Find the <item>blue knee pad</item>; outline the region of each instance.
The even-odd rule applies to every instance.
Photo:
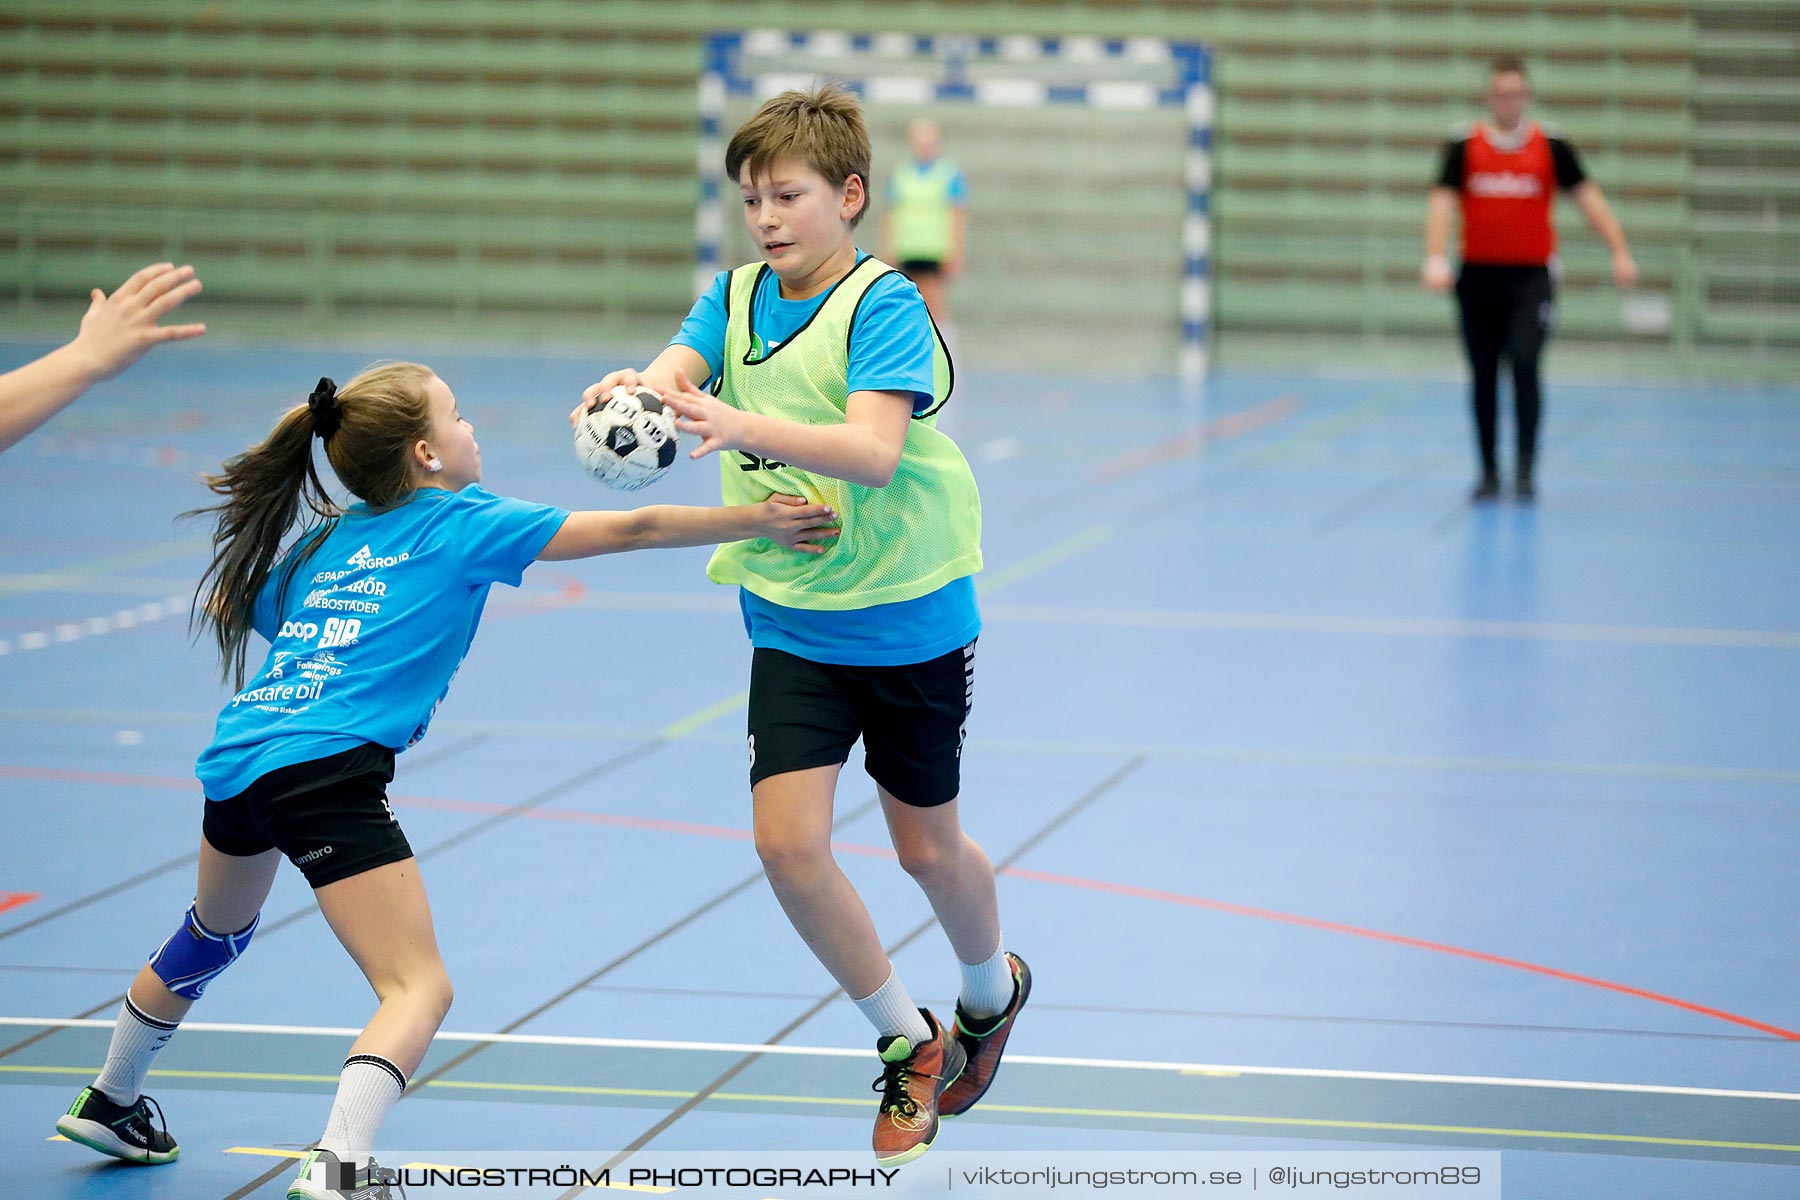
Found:
[[[149,960],[152,969],[170,991],[189,1000],[199,999],[207,984],[224,971],[247,947],[260,920],[260,915],[241,931],[222,935],[208,930],[198,919],[195,905],[190,905],[182,925]]]

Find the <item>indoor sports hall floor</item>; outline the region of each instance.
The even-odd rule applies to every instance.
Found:
[[[999,866],[1006,939],[1032,963],[1037,987],[996,1088],[973,1115],[945,1126],[939,1149],[1501,1149],[1507,1197],[1764,1198],[1800,1195],[1800,394],[1762,388],[1558,385],[1554,360],[1539,504],[1473,509],[1461,383],[1223,372],[1197,412],[1162,387],[970,376],[953,402],[985,499],[984,633],[965,776],[965,821]],[[870,1033],[778,913],[749,843],[741,710],[749,655],[732,595],[703,581],[703,550],[534,567],[521,590],[496,589],[483,629],[425,743],[402,757],[393,800],[422,862],[458,998],[441,1039],[382,1142],[471,1149],[863,1149],[872,1115]],[[0,460],[0,1197],[276,1197],[323,1120],[344,1047],[373,1004],[292,870],[283,870],[251,953],[213,987],[150,1078],[184,1154],[171,1168],[124,1169],[50,1136],[54,1119],[97,1068],[123,988],[190,899],[201,800],[190,771],[224,693],[184,621],[206,531],[173,518],[205,498],[194,476],[257,437],[323,373],[345,379],[368,355],[200,344],[161,350]],[[563,421],[575,391],[621,360],[414,354],[439,367],[475,421],[491,489],[576,507],[716,499],[715,467],[691,464],[634,498],[605,493],[577,471]],[[915,995],[944,1013],[957,976],[921,895],[893,862],[867,777],[849,770],[839,796],[840,849]],[[762,1042],[819,1053],[744,1053]]]

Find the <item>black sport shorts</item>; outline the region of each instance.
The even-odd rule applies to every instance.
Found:
[[[387,801],[386,786],[393,779],[395,755],[391,749],[367,743],[331,756],[278,768],[263,775],[236,797],[206,801],[202,834],[215,849],[230,856],[248,857],[277,848],[300,869],[313,889],[412,857],[412,851]]]
[[[757,648],[753,655],[749,703],[750,776],[752,786],[773,775],[844,763],[859,737],[864,741],[867,773],[887,792],[911,806],[932,807],[954,800],[960,792],[960,754],[972,701],[975,641],[926,662],[896,666],[848,666],[817,663],[776,649]]]

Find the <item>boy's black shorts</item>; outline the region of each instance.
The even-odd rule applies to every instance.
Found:
[[[915,280],[921,277],[937,277],[943,273],[943,261],[936,259],[906,259],[899,263],[899,269],[908,277]]]
[[[300,869],[313,889],[412,857],[412,850],[387,801],[386,786],[393,779],[395,755],[391,749],[367,743],[331,756],[278,768],[265,774],[233,798],[206,801],[202,832],[208,842],[225,855],[248,857],[277,848]]]
[[[753,655],[749,703],[750,776],[752,786],[774,775],[823,766],[844,764],[859,736],[864,742],[867,773],[885,790],[910,806],[932,807],[954,800],[960,792],[960,754],[972,700],[975,641],[926,662],[896,666],[848,666],[817,663],[776,649],[756,648]]]

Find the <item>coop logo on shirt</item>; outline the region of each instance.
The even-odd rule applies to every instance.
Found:
[[[1469,177],[1468,190],[1474,196],[1489,198],[1529,199],[1541,195],[1543,188],[1541,179],[1533,174],[1510,172],[1476,172]]]
[[[394,566],[409,559],[410,554],[405,552],[393,557],[377,557],[372,554],[370,546],[366,544],[347,560],[347,565],[371,570]]]

